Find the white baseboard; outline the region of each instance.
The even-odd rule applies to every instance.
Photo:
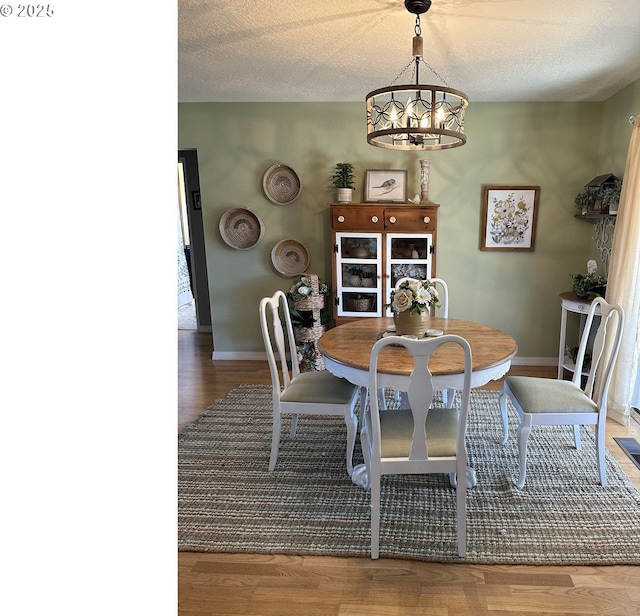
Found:
[[[512,365],[541,366],[558,366],[558,357],[519,357],[517,356],[511,360]]]
[[[212,360],[245,361],[251,361],[262,360],[266,361],[266,352],[227,352],[214,350],[212,356]],[[539,366],[557,366],[558,362],[558,357],[516,357],[512,359],[512,365]]]
[[[212,354],[212,360],[232,360],[239,361],[237,360],[248,361],[261,360],[266,361],[267,357],[265,352],[228,352],[216,351],[214,350]]]

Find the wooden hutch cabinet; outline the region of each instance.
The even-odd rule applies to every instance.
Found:
[[[389,300],[391,290],[399,279],[406,276],[421,279],[429,279],[436,276],[436,241],[438,204],[419,205],[405,204],[339,204],[331,204],[332,256],[332,288],[334,304],[334,320],[337,325],[362,317],[391,316],[391,312],[384,307]]]

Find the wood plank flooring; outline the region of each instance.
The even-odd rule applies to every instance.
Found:
[[[640,616],[640,567],[621,566],[603,567],[556,567],[455,565],[387,559],[372,560],[359,558],[307,557],[274,555],[178,553],[178,594],[180,616],[230,615],[345,616],[371,615],[376,616],[412,615],[447,616],[585,615]],[[266,361],[211,361],[211,335],[188,330],[178,330],[178,430],[192,421],[213,401],[241,383],[271,383]],[[629,436],[640,440],[640,426],[635,422],[629,429],[610,421],[607,426],[607,447],[636,486],[640,489],[640,472],[613,440],[613,436]],[[553,367],[513,367],[512,373],[556,377]],[[502,383],[496,382],[486,387],[499,389]]]

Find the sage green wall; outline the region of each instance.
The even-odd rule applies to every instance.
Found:
[[[419,158],[430,159],[430,199],[440,204],[437,253],[437,274],[449,282],[451,299],[450,316],[482,322],[505,331],[517,340],[520,358],[556,358],[560,311],[558,294],[570,288],[569,273],[584,271],[587,259],[595,257],[590,225],[574,218],[573,198],[600,168],[600,138],[604,105],[597,103],[472,103],[467,111],[467,144],[461,148],[424,154],[376,149],[366,143],[364,103],[188,103],[179,105],[179,148],[196,148],[198,153],[212,313],[215,353],[227,356],[264,352],[256,313],[260,298],[280,288],[286,291],[294,280],[278,274],[271,264],[270,251],[279,240],[292,237],[306,244],[311,256],[310,270],[330,282],[330,229],[327,203],[334,199],[329,181],[335,162],[350,161],[356,166],[357,187],[354,200],[361,200],[364,170],[381,168],[408,169],[409,195],[419,192]],[[539,185],[541,189],[535,252],[482,252],[478,250],[482,184]],[[223,243],[218,228],[220,216],[234,206],[254,209],[265,225],[263,241],[249,251],[234,250]],[[275,161],[292,166],[301,177],[303,189],[300,198],[288,207],[271,204],[262,191],[262,174]]]
[[[604,103],[603,108],[598,166],[596,176],[610,172],[621,178],[624,177],[625,168],[632,128],[629,123],[629,116],[640,114],[640,80],[638,80]],[[610,250],[612,246],[615,228],[606,227],[603,245]],[[603,265],[600,257],[603,255],[598,254],[599,272],[608,275],[608,265]]]
[[[623,178],[631,133],[631,127],[629,123],[629,116],[640,114],[640,80],[638,80],[604,103],[599,156],[598,174],[612,172],[619,177]]]

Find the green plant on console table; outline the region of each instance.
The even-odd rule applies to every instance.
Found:
[[[587,263],[587,275],[581,274],[569,274],[572,280],[573,290],[579,298],[587,299],[605,295],[607,282],[607,278],[597,274],[597,264],[595,260],[589,260]]]

